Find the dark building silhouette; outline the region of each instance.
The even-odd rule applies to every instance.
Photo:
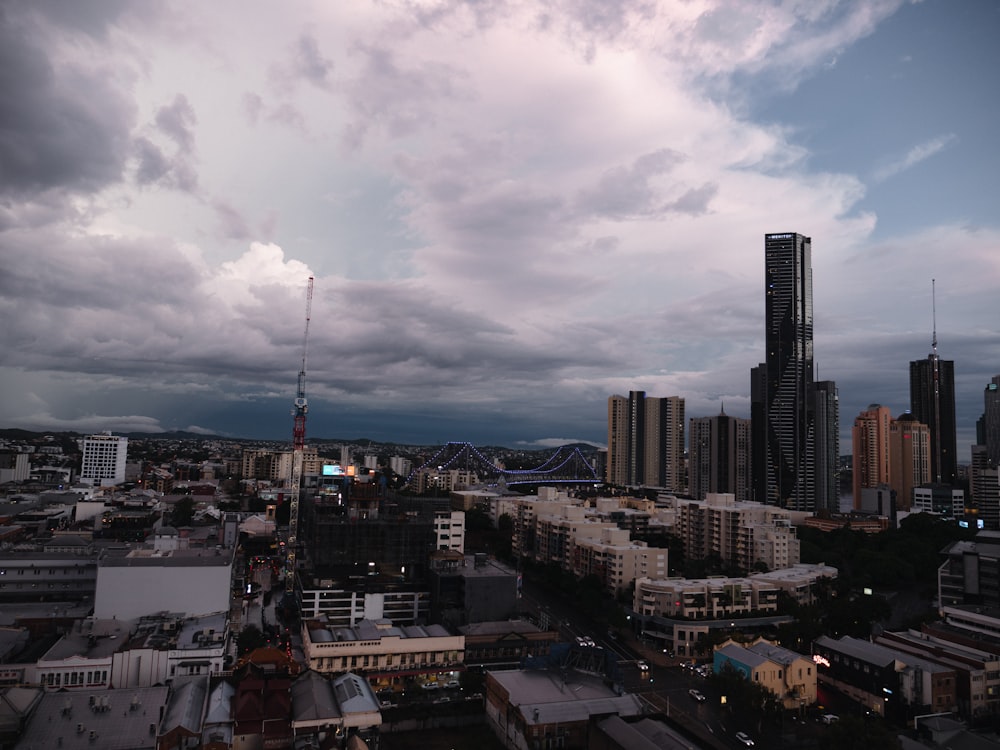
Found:
[[[986,456],[994,467],[1000,467],[1000,375],[995,375],[987,385],[984,391],[984,412],[977,424],[977,444],[985,447]]]
[[[927,425],[930,431],[931,467],[932,482],[952,485],[956,483],[957,460],[956,441],[956,419],[954,373],[954,362],[940,359],[937,351],[935,335],[932,353],[925,359],[910,362],[910,392],[911,412],[919,422]]]
[[[834,513],[839,512],[840,483],[839,472],[840,455],[839,450],[839,394],[835,381],[818,381],[813,384],[813,398],[812,402],[814,426],[815,484],[816,510],[824,508]]]
[[[434,524],[435,511],[449,509],[449,499],[411,498],[391,495],[377,475],[370,475],[374,481],[361,481],[357,478],[342,477],[339,482],[320,489],[304,506],[302,539],[308,550],[308,561],[315,575],[335,580],[342,586],[371,586],[390,580],[394,583],[425,583],[428,556],[435,549],[436,539]]]
[[[700,501],[709,493],[733,493],[738,501],[750,500],[751,444],[751,421],[726,415],[724,411],[714,417],[691,418],[689,428],[690,441],[688,469],[689,475],[688,488],[691,495]]]
[[[766,479],[764,502],[795,510],[814,510],[816,502],[813,397],[813,300],[810,238],[797,233],[765,234],[765,331],[766,349],[763,415],[765,425]]]
[[[614,395],[608,398],[608,439],[607,482],[618,485],[663,487],[676,493],[685,490],[684,454],[685,440],[684,399],[679,397],[648,397],[644,391],[631,391],[628,397]]]

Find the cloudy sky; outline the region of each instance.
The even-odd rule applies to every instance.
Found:
[[[294,2],[170,2],[5,0],[0,12],[0,426],[47,430],[194,430],[235,436],[291,439],[291,406],[303,352],[307,278],[316,277],[308,344],[309,436],[421,443],[467,440],[480,444],[545,446],[571,440],[606,441],[606,397],[636,389],[685,397],[688,416],[749,415],[749,369],[764,358],[763,234],[795,230],[812,237],[818,376],[839,383],[844,437],[861,408],[877,401],[898,414],[908,407],[908,362],[930,352],[935,278],[939,353],[956,362],[960,458],[967,461],[986,382],[1000,371],[1000,97],[1000,5],[992,0],[760,0],[639,0]]]

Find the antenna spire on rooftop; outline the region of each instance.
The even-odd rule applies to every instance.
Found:
[[[932,352],[935,356],[937,353],[936,317],[936,280],[932,278],[932,323],[933,327],[932,334]]]

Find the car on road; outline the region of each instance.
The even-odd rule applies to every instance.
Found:
[[[646,672],[649,670],[649,666],[647,662],[641,660],[637,662],[638,669],[642,672]]]
[[[421,689],[428,691],[434,691],[439,689],[439,684],[435,682],[427,682],[420,685]]]
[[[457,680],[449,680],[443,684],[444,689],[455,689],[460,687],[460,682]]]
[[[735,738],[746,747],[751,747],[755,745],[755,741],[748,736],[745,732],[740,731],[735,734]]]
[[[691,697],[695,700],[699,702],[703,702],[707,699],[701,692],[696,689],[691,688],[688,692]]]

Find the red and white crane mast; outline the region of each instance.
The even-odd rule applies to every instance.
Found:
[[[307,281],[305,325],[303,340],[301,368],[298,375],[296,398],[291,413],[294,419],[293,426],[293,440],[292,471],[289,489],[290,512],[289,517],[289,531],[286,543],[285,578],[285,587],[286,597],[294,596],[298,526],[299,498],[300,494],[308,407],[305,389],[309,326],[311,313],[314,279],[311,275]]]

